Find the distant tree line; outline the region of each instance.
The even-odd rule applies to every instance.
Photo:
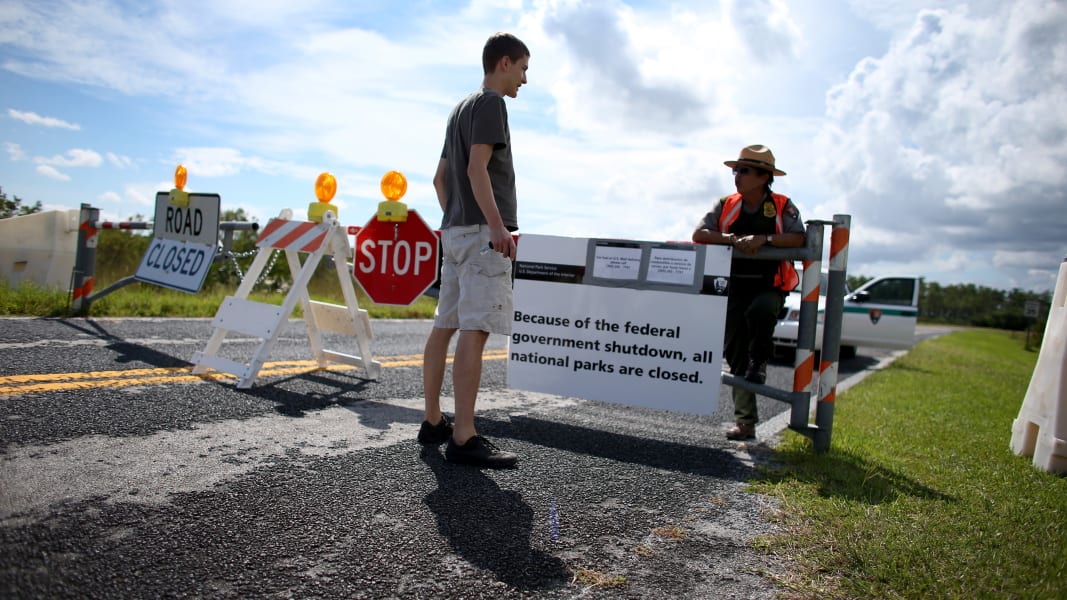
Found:
[[[17,196],[14,195],[9,199],[0,186],[0,218],[7,218],[15,216],[20,216],[39,212],[43,209],[40,200],[32,205],[23,205],[23,200]]]

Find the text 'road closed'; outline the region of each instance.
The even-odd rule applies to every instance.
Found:
[[[199,291],[214,259],[216,249],[214,245],[197,244],[162,238],[153,238],[134,277],[139,280],[191,293],[195,293]]]

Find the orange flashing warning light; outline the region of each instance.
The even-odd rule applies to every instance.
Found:
[[[317,178],[315,184],[315,194],[318,202],[309,203],[308,214],[308,220],[312,222],[321,223],[327,210],[332,212],[335,219],[339,216],[337,207],[330,204],[337,191],[337,183],[335,178],[330,172],[323,172]]]
[[[170,204],[184,207],[188,206],[189,200],[188,193],[184,190],[187,180],[187,170],[184,165],[180,164],[176,168],[174,174],[174,181],[175,187],[169,193],[169,200]]]
[[[381,179],[380,188],[383,195],[387,200],[379,203],[377,217],[378,221],[395,222],[406,222],[408,210],[406,204],[399,201],[405,194],[407,189],[407,179],[401,172],[393,170],[386,173]]]
[[[184,190],[187,180],[187,170],[185,166],[180,163],[176,168],[174,176],[175,187],[180,190]]]
[[[336,193],[337,187],[337,183],[335,178],[330,172],[323,172],[318,177],[315,184],[315,194],[319,201],[327,203],[331,202]]]

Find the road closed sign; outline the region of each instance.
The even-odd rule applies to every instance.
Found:
[[[214,246],[218,240],[218,227],[220,215],[220,196],[216,194],[202,194],[190,193],[188,197],[189,201],[187,207],[170,203],[168,192],[158,192],[156,198],[154,229],[154,237]]]
[[[186,206],[171,203],[167,192],[157,192],[153,238],[134,277],[138,280],[190,293],[197,293],[201,288],[215,256],[218,238],[220,197],[216,194],[188,194],[189,202]]]
[[[525,234],[520,237],[515,273],[513,319],[508,362],[508,387],[622,404],[709,415],[716,410],[721,383],[722,349],[730,263],[729,247],[683,243],[588,239]]]
[[[143,258],[135,276],[138,280],[190,293],[197,293],[202,286],[214,258],[216,249],[214,245],[210,246],[161,238],[153,238]]]

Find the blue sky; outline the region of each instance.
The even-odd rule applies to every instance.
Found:
[[[500,29],[517,34],[532,49],[528,83],[509,106],[523,233],[658,240],[684,240],[717,198],[733,190],[728,161],[747,143],[770,145],[787,176],[776,179],[775,189],[794,198],[804,219],[830,219],[836,212],[853,215],[848,272],[865,275],[916,274],[944,284],[969,283],[1004,289],[1052,290],[1067,244],[1067,4],[1054,0],[949,2],[898,0],[775,0],[666,2],[477,0],[470,2],[219,1],[141,2],[18,0],[0,4],[0,182],[5,192],[56,209],[91,203],[112,221],[150,213],[156,191],[170,189],[176,164],[189,168],[188,191],[221,193],[223,209],[240,207],[262,223],[288,207],[303,215],[320,172],[336,175],[341,221],[361,226],[377,209],[380,176],[396,168],[409,177],[408,204],[435,225],[440,216],[430,181],[440,150],[445,120],[454,103],[481,83],[480,50],[487,36]]]

